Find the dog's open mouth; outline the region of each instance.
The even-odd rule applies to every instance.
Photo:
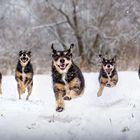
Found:
[[[65,70],[68,65],[69,64],[60,64],[62,65],[58,65],[58,66],[61,70]]]
[[[25,63],[28,61],[28,58],[21,58],[21,60],[24,64]]]
[[[112,68],[107,68],[106,70],[107,74],[111,74],[112,70]]]

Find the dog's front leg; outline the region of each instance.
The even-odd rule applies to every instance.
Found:
[[[110,80],[110,84],[112,88],[113,87],[117,84],[118,80],[118,76],[116,75]]]
[[[2,94],[2,82],[0,80],[0,94]]]
[[[100,87],[98,92],[97,95],[99,97],[102,95],[103,91],[103,90],[105,86],[108,81],[108,79],[103,77],[101,77],[100,80]]]
[[[81,88],[80,85],[80,80],[78,78],[74,78],[68,85],[69,85],[69,89],[64,98],[64,100],[72,100],[70,99],[75,98],[82,94]]]
[[[17,85],[18,95],[19,93],[19,99],[21,99],[22,92],[21,87],[19,82]]]
[[[99,97],[102,95],[104,87],[105,87],[105,85],[101,83],[100,86],[99,90],[97,94],[98,98]]]
[[[61,112],[64,110],[64,102],[63,97],[65,93],[65,88],[63,84],[60,84],[58,83],[54,85],[54,89],[56,101],[57,107],[56,106],[56,111]]]
[[[27,94],[26,100],[28,100],[30,95],[31,95],[32,92],[33,82],[32,80],[27,87],[28,91],[28,96]]]

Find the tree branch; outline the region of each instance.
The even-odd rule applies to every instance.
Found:
[[[63,9],[59,9],[54,5],[48,2],[51,6],[52,7],[57,11],[62,14],[65,18],[67,22],[74,31],[74,26],[71,21],[68,15],[63,11],[61,10]]]
[[[67,21],[60,21],[60,22],[49,24],[42,25],[33,27],[32,29],[35,30],[36,29],[44,28],[48,27],[46,28],[52,27],[63,24],[67,23]]]

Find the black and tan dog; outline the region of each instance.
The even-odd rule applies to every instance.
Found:
[[[57,107],[56,106],[56,111],[60,112],[63,111],[64,107],[64,100],[71,100],[71,99],[79,96],[83,93],[85,85],[84,78],[81,71],[74,63],[72,59],[72,48],[74,45],[75,44],[71,44],[69,49],[65,51],[56,51],[53,46],[53,43],[52,46],[52,71],[53,87],[56,99]]]
[[[0,71],[0,96],[2,93],[2,73]]]
[[[24,92],[25,94],[26,89],[28,90],[28,94],[26,98],[26,100],[28,100],[30,95],[31,95],[32,91],[33,81],[33,70],[31,62],[30,64],[31,56],[31,51],[20,51],[19,54],[19,58],[18,63],[16,68],[15,77],[15,78],[17,82],[17,86],[19,95],[19,99],[21,99],[21,96]]]
[[[140,65],[139,68],[138,73],[140,79]]]
[[[116,55],[114,58],[110,59],[106,59],[101,56],[103,55],[99,55],[99,56],[102,60],[102,65],[99,76],[99,80],[100,86],[99,90],[97,94],[97,96],[101,96],[104,88],[105,86],[108,87],[113,87],[117,84],[118,80],[118,76],[116,68]]]

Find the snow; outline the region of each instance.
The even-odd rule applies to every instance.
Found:
[[[52,83],[51,74],[45,75],[34,75],[34,83],[33,92],[31,96],[29,102],[25,100],[27,94],[22,96],[22,100],[18,100],[18,95],[16,86],[16,82],[13,76],[3,76],[3,85],[2,83],[3,94],[0,98],[0,140],[9,140],[13,139],[22,140],[47,140],[60,140],[58,139],[65,140],[101,140],[105,138],[107,140],[139,140],[140,124],[140,80],[138,76],[137,72],[119,72],[119,81],[116,87],[112,88],[105,88],[102,96],[97,98],[97,92],[99,88],[98,77],[98,73],[84,73],[85,80],[86,85],[85,92],[82,96],[74,100],[65,102],[65,110],[61,113],[55,112],[55,101],[54,94],[52,88]]]

